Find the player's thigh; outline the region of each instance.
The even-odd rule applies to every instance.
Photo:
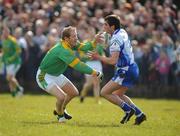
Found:
[[[67,94],[63,91],[62,87],[68,80],[66,78],[65,79],[63,75],[58,76],[58,77],[50,75],[51,74],[43,73],[40,69],[37,71],[36,80],[40,88],[44,90],[50,94],[57,97],[57,98],[61,98],[60,99],[65,97],[66,95]]]
[[[78,96],[79,94],[78,90],[73,84],[71,81],[67,81],[67,82],[62,88],[62,89],[67,95],[74,96]]]
[[[58,77],[57,78],[56,82],[63,91],[68,95],[73,97],[74,96],[80,95],[79,94],[79,93],[77,89],[69,79],[67,78],[62,74]]]
[[[113,94],[115,94],[121,97],[123,94],[124,96],[124,93],[129,89],[126,87],[122,86],[121,85],[119,89],[114,91]]]
[[[95,77],[91,77],[93,78],[92,81],[94,86],[99,86],[100,85],[100,81],[99,78]]]
[[[101,89],[101,95],[109,94],[113,94],[112,93],[120,88],[120,85],[116,83],[111,80]]]
[[[54,84],[52,84],[51,87],[50,86],[47,90],[48,93],[54,96],[58,99],[60,100],[64,100],[66,96],[66,94],[58,85]]]
[[[85,75],[85,84],[89,86],[92,85],[93,81],[93,76],[91,75]]]

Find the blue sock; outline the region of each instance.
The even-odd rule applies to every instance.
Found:
[[[131,109],[131,105],[130,107],[127,103],[123,102],[122,102],[120,106],[125,112],[129,112]]]
[[[129,105],[135,110],[135,115],[137,116],[141,115],[142,111],[135,105],[133,104]]]

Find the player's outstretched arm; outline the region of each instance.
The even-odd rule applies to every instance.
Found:
[[[78,71],[82,73],[91,75],[96,76],[102,81],[103,77],[103,74],[100,72],[96,71],[87,65],[83,62],[81,61],[77,58],[73,60],[69,65],[69,66]]]
[[[110,57],[102,56],[101,56],[96,52],[90,51],[89,50],[87,55],[91,58],[93,59],[97,59],[107,64],[111,65],[115,65],[117,63],[119,56],[119,52],[116,52],[112,53]]]
[[[79,51],[83,51],[87,52],[89,50],[94,50],[92,49],[96,48],[97,44],[105,43],[104,42],[104,36],[101,35],[103,34],[97,34],[94,39],[93,41],[88,41],[80,43],[78,43],[76,47],[74,49]]]

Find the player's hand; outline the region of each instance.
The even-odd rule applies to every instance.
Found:
[[[90,59],[95,60],[99,59],[99,58],[100,54],[99,56],[98,52],[92,51],[88,51],[87,55]]]
[[[105,42],[105,38],[103,34],[104,33],[99,33],[95,35],[95,43],[99,43],[103,44]]]
[[[96,74],[97,77],[100,81],[101,83],[103,79],[103,75],[102,72],[97,72],[97,76]]]

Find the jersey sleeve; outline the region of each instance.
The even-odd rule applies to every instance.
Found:
[[[76,50],[81,51],[87,52],[89,50],[93,50],[96,46],[95,42],[93,41],[85,41],[87,42],[78,43],[76,47]]]
[[[75,56],[72,52],[66,49],[64,49],[59,57],[62,61],[63,61],[68,65],[74,69],[82,73],[89,74],[93,74],[94,72],[94,70],[84,63],[85,62],[80,61],[80,59]]]
[[[123,44],[120,40],[116,39],[113,39],[111,42],[110,48],[110,52],[116,52],[119,51],[117,52],[121,51]]]
[[[99,55],[103,56],[105,54],[103,46],[105,45],[101,44],[98,44],[96,47],[96,51],[97,51]]]
[[[87,56],[86,52],[80,51],[77,52],[78,55],[77,56],[81,61],[85,62],[91,59]]]

